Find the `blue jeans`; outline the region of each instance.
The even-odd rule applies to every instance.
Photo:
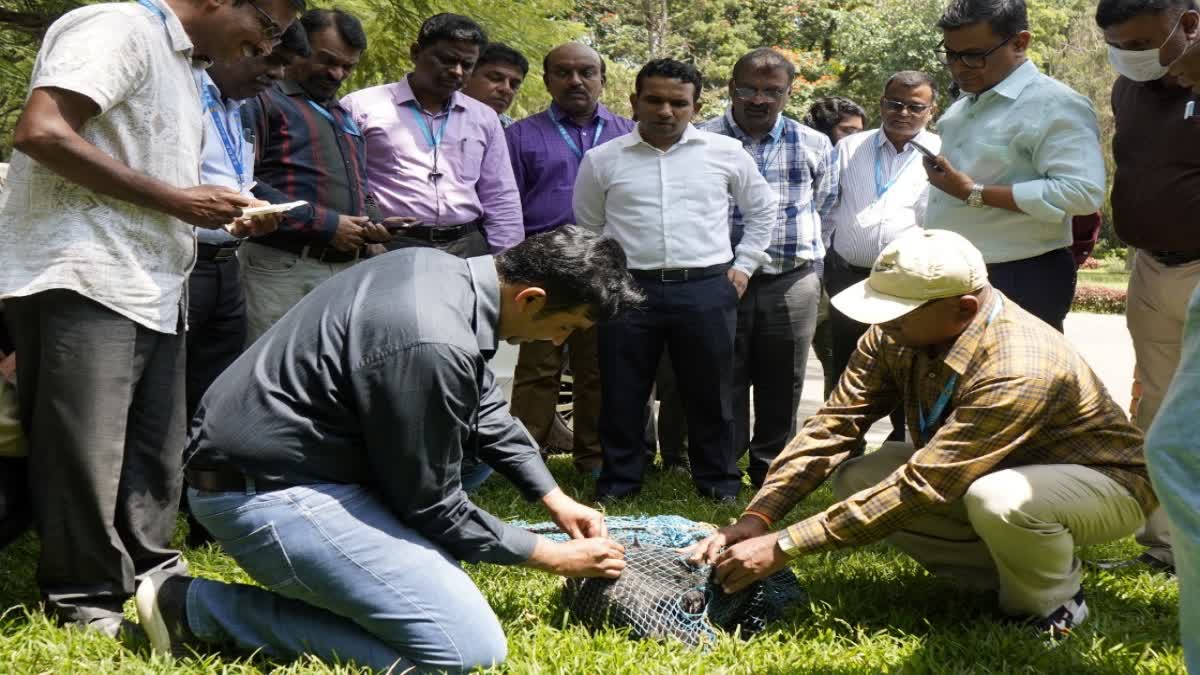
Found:
[[[401,522],[370,490],[360,485],[318,484],[254,494],[187,490],[194,515],[238,563],[263,588],[198,579],[190,585],[186,602],[188,624],[195,636],[206,642],[231,644],[288,661],[307,653],[326,661],[349,661],[381,670],[397,665],[395,673],[410,668],[457,672],[504,661],[507,644],[497,617],[470,578],[444,550]]]

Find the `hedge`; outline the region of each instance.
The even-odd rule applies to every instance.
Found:
[[[1126,290],[1095,285],[1079,284],[1076,289],[1071,311],[1077,311],[1110,314],[1124,314],[1126,307]]]

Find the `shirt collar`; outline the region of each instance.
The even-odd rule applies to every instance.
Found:
[[[398,106],[413,102],[419,107],[420,105],[413,92],[409,79],[413,73],[409,73],[398,81],[392,84],[390,88],[390,92],[393,102]],[[460,111],[465,109],[465,105],[462,102],[461,97],[466,96],[459,91],[456,91],[451,94],[450,101],[450,105],[456,110]],[[446,111],[443,109],[442,114]]]
[[[191,40],[178,17],[167,3],[162,0],[149,0],[150,3],[163,12],[165,19],[165,24],[168,36],[171,42],[172,51],[188,53],[190,58],[194,45]]]
[[[491,256],[477,256],[466,260],[471,278],[476,300],[474,318],[474,328],[479,347],[485,358],[490,358],[497,350],[499,337],[498,333],[500,314],[500,291],[499,280],[495,265],[495,259]]]
[[[706,143],[707,139],[704,138],[704,134],[689,123],[685,129],[681,137],[672,148],[689,143]],[[635,124],[633,131],[626,135],[629,138],[627,147],[633,147],[639,145],[644,145],[653,148],[650,144],[645,142],[640,135],[640,126]]]
[[[946,366],[961,376],[966,370],[978,349],[985,333],[990,323],[991,314],[996,304],[1003,301],[1000,296],[1000,292],[993,288],[989,292],[987,299],[980,308],[972,322],[956,341],[943,360]]]
[[[891,145],[891,141],[887,137],[882,127],[874,130],[876,134],[875,142],[875,146],[879,147],[883,147],[887,145]],[[928,147],[929,144],[928,137],[930,133],[927,129],[922,129],[912,140]],[[906,145],[905,152],[910,148]]]
[[[1022,92],[1041,73],[1032,61],[1028,59],[1015,69],[1003,80],[990,90],[1001,96],[1014,100],[1018,98]]]
[[[745,141],[750,139],[749,135],[737,124],[733,116],[732,107],[728,107],[724,114],[724,119],[734,138]],[[782,136],[785,126],[785,122],[784,115],[780,114],[773,128],[767,133],[766,137],[770,138],[773,142],[779,141]]]
[[[558,122],[573,122],[569,115],[561,110],[553,101],[548,108],[550,118]],[[606,125],[614,120],[612,113],[601,103],[598,103],[593,118],[593,122],[597,119],[605,120]]]

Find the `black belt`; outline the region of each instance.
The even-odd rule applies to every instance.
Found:
[[[459,225],[449,226],[437,226],[417,225],[396,230],[395,233],[403,236],[433,243],[446,243],[455,241],[478,230],[481,222],[477,220]]]
[[[324,244],[306,244],[298,242],[276,241],[268,242],[254,242],[304,257],[314,258],[322,262],[335,263],[351,262],[357,260],[362,252],[361,247],[351,252],[347,252],[339,250],[330,245]]]
[[[749,281],[753,282],[757,280],[760,282],[774,280],[805,271],[811,267],[813,263],[810,259],[801,262],[794,268],[778,273],[774,273],[756,272]]]
[[[730,263],[722,263],[715,265],[698,268],[677,268],[644,270],[632,269],[628,270],[631,276],[636,279],[657,281],[669,283],[691,281],[705,279],[723,274],[731,267]]]
[[[197,253],[197,260],[206,262],[211,261],[215,262],[231,260],[236,256],[236,251],[242,240],[233,241],[221,244],[211,244],[202,242],[198,242]]]
[[[1200,249],[1195,250],[1181,251],[1145,251],[1152,257],[1161,264],[1165,266],[1178,266],[1200,260]]]
[[[214,492],[257,492],[257,493],[274,491],[293,487],[295,485],[261,478],[252,477],[237,469],[206,469],[190,468],[185,470],[185,480],[189,487],[199,490]]]

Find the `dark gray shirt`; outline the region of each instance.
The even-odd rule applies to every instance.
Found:
[[[478,456],[515,484],[529,500],[538,499],[557,487],[527,430],[505,411],[505,401],[486,362],[496,350],[499,315],[499,281],[491,256],[463,260],[433,249],[406,249],[374,258],[340,273],[311,292],[241,356],[209,387],[191,424],[187,459],[189,467],[236,467],[255,477],[294,483],[356,483],[370,486],[402,521],[462,560],[513,564],[531,556],[537,535],[507,524],[476,507],[462,490],[459,469],[464,456]]]

